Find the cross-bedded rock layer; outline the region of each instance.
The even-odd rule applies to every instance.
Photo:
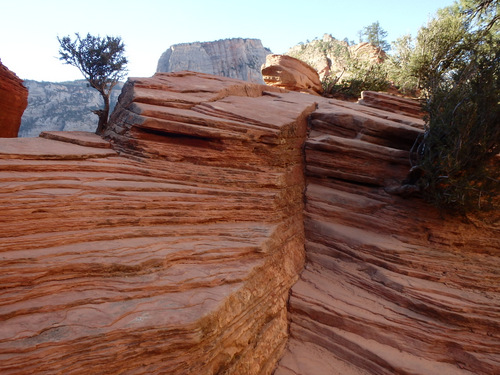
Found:
[[[459,217],[442,216],[419,199],[406,199],[388,194],[391,186],[403,180],[408,172],[408,153],[423,122],[406,115],[419,113],[409,108],[407,100],[371,93],[364,97],[373,106],[381,106],[384,110],[349,103],[321,102],[318,110],[311,115],[309,136],[305,143],[306,166],[306,203],[305,207],[306,265],[299,280],[292,289],[290,300],[290,341],[275,375],[364,374],[436,374],[500,374],[500,307],[500,255],[499,212],[488,212],[486,222],[469,222]]]
[[[87,133],[46,132],[41,138],[0,140],[0,374],[267,374],[453,374],[493,374],[499,372],[499,233],[493,212],[488,223],[465,223],[461,218],[444,218],[418,199],[406,199],[386,193],[408,172],[408,153],[423,123],[409,115],[407,102],[373,96],[386,110],[328,99],[205,74],[182,72],[128,80],[104,138]]]
[[[0,374],[126,374],[270,374],[287,341],[287,302],[290,286],[296,281],[304,260],[303,207],[302,198],[304,188],[302,146],[306,131],[306,119],[315,104],[287,100],[290,96],[272,88],[203,74],[183,73],[130,80],[123,92],[112,125],[106,136],[110,143],[87,133],[48,132],[41,138],[3,140],[0,147],[0,261],[1,267]]]
[[[23,113],[27,106],[28,96],[28,90],[24,86],[22,80],[18,78],[15,74],[6,67],[0,62],[0,137],[10,138],[17,137]]]

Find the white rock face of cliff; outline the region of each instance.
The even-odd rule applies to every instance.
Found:
[[[28,105],[23,115],[18,137],[36,137],[43,131],[77,130],[95,132],[99,118],[92,111],[103,107],[103,101],[98,91],[88,86],[87,81],[83,80],[64,82],[44,82],[25,80],[24,85],[29,89]],[[111,111],[112,111],[123,86],[120,82],[113,90],[110,99]]]
[[[173,72],[187,70],[228,77],[259,83],[264,83],[261,72],[261,66],[265,63],[266,55],[273,53],[267,48],[263,47],[262,42],[258,39],[252,39],[235,38],[208,42],[199,42],[179,44],[173,45],[163,53],[158,62],[157,72]]]

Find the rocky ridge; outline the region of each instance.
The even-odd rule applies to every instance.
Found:
[[[263,47],[262,42],[258,39],[233,38],[208,42],[203,42],[185,43],[173,45],[163,53],[158,62],[157,72],[174,72],[186,70],[234,78],[257,83],[264,83],[261,73],[261,66],[265,62],[266,56],[272,52],[268,49]]]
[[[289,288],[296,281],[304,261],[302,197],[304,186],[302,148],[308,114],[315,110],[314,102],[286,101],[294,97],[278,89],[226,78],[185,72],[130,80],[125,86],[105,137],[110,143],[94,135],[70,132],[48,132],[41,138],[20,138],[1,143],[0,152],[0,255],[1,276],[0,367],[1,374],[35,373],[40,374],[66,373],[203,374],[271,374],[287,340],[287,301]]]
[[[262,67],[262,73],[264,80],[267,85],[283,88],[288,90],[301,92],[316,95],[322,94],[323,90],[318,73],[309,65],[302,61],[286,55],[267,55],[265,64]]]
[[[499,238],[498,211],[484,223],[443,216],[418,199],[404,199],[386,192],[408,172],[408,151],[424,124],[409,111],[407,102],[392,98],[388,111],[357,103],[349,103],[189,71],[128,80],[103,139],[92,134],[67,132],[44,133],[42,138],[0,140],[0,265],[1,271],[0,373],[78,373],[274,374],[494,374],[500,370],[500,357],[497,351],[500,294],[498,290]],[[374,96],[384,108],[383,96]]]

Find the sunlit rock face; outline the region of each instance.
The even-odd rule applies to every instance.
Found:
[[[28,91],[21,80],[11,71],[0,62],[0,137],[8,138],[17,137],[21,122],[21,118],[27,105]]]
[[[498,323],[500,317],[498,212],[491,212],[485,222],[442,216],[418,198],[405,198],[388,193],[407,175],[409,150],[424,125],[418,114],[411,114],[407,101],[379,96],[383,110],[359,103],[349,103],[201,73],[181,72],[128,80],[103,137],[83,132],[44,132],[40,138],[0,139],[0,374],[281,374],[495,374],[499,372]]]
[[[173,45],[166,50],[161,56],[158,62],[157,68],[157,72],[175,72],[187,70],[192,71],[234,78],[257,83],[264,83],[261,73],[261,65],[265,62],[266,56],[272,52],[269,49],[264,47],[259,39],[235,38],[206,42],[185,43]]]
[[[163,374],[270,374],[284,349],[288,334],[287,303],[290,286],[296,281],[304,263],[303,200],[304,185],[302,148],[309,114],[315,109],[314,103],[276,89],[227,78],[190,73],[178,73],[128,81],[104,139],[86,132],[46,132],[43,137],[5,140],[0,143],[0,205],[2,224],[0,228],[0,282],[2,286],[0,330],[0,374],[106,373]]]
[[[283,88],[288,90],[317,95],[321,94],[323,91],[322,85],[316,70],[304,62],[295,58],[285,55],[267,55],[265,64],[262,67],[262,73],[264,80],[267,85]]]

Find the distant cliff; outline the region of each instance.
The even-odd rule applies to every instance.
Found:
[[[94,132],[97,126],[98,118],[91,111],[102,107],[102,99],[99,93],[94,89],[87,86],[87,81],[83,80],[56,83],[52,82],[42,82],[27,80],[23,82],[29,91],[28,100],[28,106],[24,112],[19,133],[19,137],[37,137],[42,131],[53,130],[70,130],[89,131]],[[111,106],[113,109],[121,90],[123,84],[119,83],[112,92],[111,99]]]
[[[179,44],[173,45],[163,53],[159,60],[157,68],[157,72],[174,72],[187,70],[233,78],[259,83],[264,83],[261,72],[261,66],[265,61],[267,55],[272,53],[269,49],[264,47],[259,39],[252,39],[235,38],[208,42],[199,42]]]

